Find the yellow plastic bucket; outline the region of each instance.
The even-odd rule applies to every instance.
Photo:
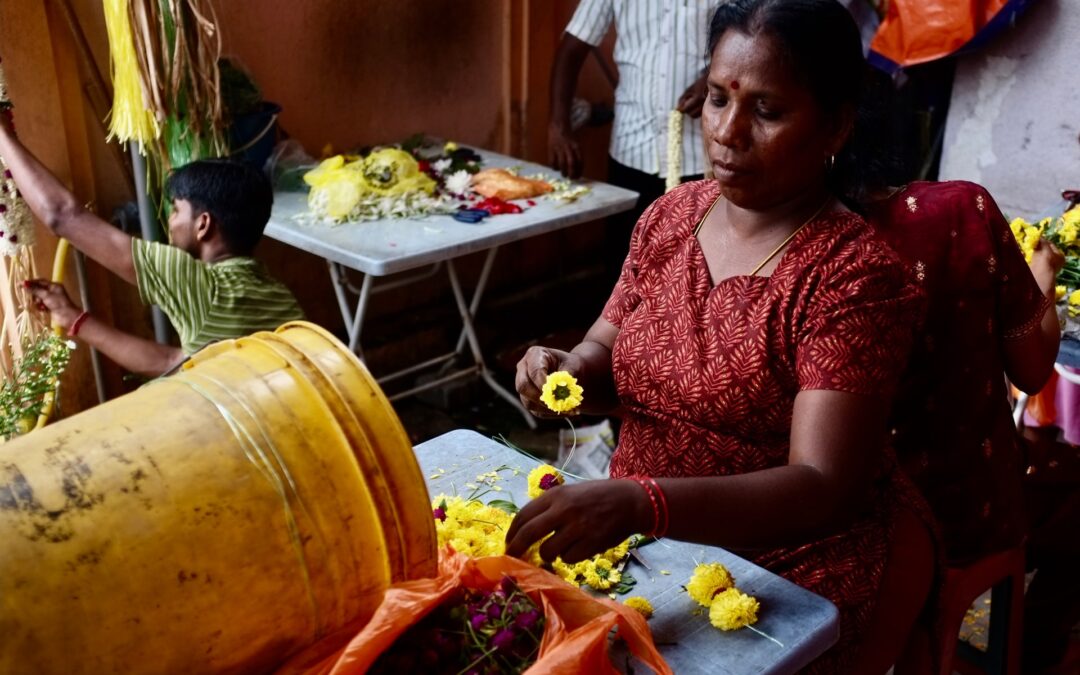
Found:
[[[0,455],[0,672],[66,673],[182,673],[266,672],[297,650],[370,616],[389,583],[435,574],[436,541],[428,494],[405,431],[374,381],[354,355],[321,328],[298,321],[274,331],[216,344],[195,355],[182,371],[128,395],[5,444]]]

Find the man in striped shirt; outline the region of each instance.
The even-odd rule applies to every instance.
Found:
[[[197,161],[173,172],[165,186],[173,204],[168,224],[172,246],[132,238],[81,206],[73,194],[16,139],[6,118],[0,115],[0,153],[31,210],[56,236],[66,238],[77,248],[125,280],[137,285],[143,301],[160,305],[180,334],[181,348],[160,344],[122,331],[84,312],[69,299],[62,285],[34,279],[30,287],[41,308],[50,311],[53,324],[78,337],[130,371],[153,377],[169,371],[186,357],[214,340],[237,337],[304,317],[293,295],[250,256],[270,216],[272,189],[266,177],[250,166],[224,160]]]
[[[611,221],[606,238],[606,249],[614,256],[607,267],[618,266],[626,252],[633,223],[647,205],[664,193],[668,139],[668,122],[671,111],[677,109],[695,119],[683,125],[682,148],[682,180],[700,179],[706,164],[699,118],[706,95],[707,35],[712,15],[723,0],[581,0],[562,38],[556,54],[551,79],[551,114],[549,124],[549,146],[552,165],[570,177],[579,177],[582,167],[580,152],[570,128],[570,106],[580,70],[589,52],[598,46],[613,25],[616,32],[614,56],[620,78],[615,93],[615,115],[611,137],[608,182],[639,192],[638,208]]]

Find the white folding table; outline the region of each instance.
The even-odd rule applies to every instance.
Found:
[[[313,221],[308,214],[306,192],[276,192],[273,211],[265,232],[266,236],[326,259],[346,329],[349,347],[363,359],[360,340],[366,311],[372,294],[433,277],[445,268],[462,323],[462,332],[453,351],[381,377],[380,384],[429,368],[452,364],[468,346],[474,363],[464,368],[443,373],[440,377],[391,396],[391,401],[471,375],[480,376],[496,393],[518,409],[531,427],[536,423],[524,408],[516,395],[498,384],[488,369],[473,325],[499,246],[632,209],[638,193],[599,182],[584,181],[592,190],[571,203],[542,197],[522,213],[492,216],[476,224],[462,223],[445,214],[421,219],[399,219],[340,224]],[[455,265],[455,258],[478,251],[487,251],[473,297],[466,299]],[[523,175],[542,173],[554,175],[552,169],[479,149],[484,168],[517,167]],[[347,268],[364,274],[359,288],[348,279]],[[376,279],[406,271],[414,274],[376,283]]]

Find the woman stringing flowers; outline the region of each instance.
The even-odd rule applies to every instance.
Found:
[[[847,11],[836,0],[734,0],[718,8],[709,31],[711,61],[702,126],[715,179],[685,184],[652,203],[637,224],[620,278],[603,311],[582,343],[569,352],[533,346],[517,366],[516,386],[523,402],[537,415],[547,414],[538,397],[549,372],[566,371],[584,386],[583,412],[605,414],[621,406],[623,424],[609,479],[555,487],[523,507],[507,534],[508,553],[521,556],[535,540],[546,560],[579,561],[638,532],[726,547],[836,603],[841,615],[841,640],[810,668],[818,672],[885,672],[898,653],[928,594],[933,570],[933,549],[920,497],[897,470],[885,433],[892,395],[906,360],[923,301],[901,262],[860,217],[842,203],[857,191],[858,161],[848,149],[865,70],[858,30]]]

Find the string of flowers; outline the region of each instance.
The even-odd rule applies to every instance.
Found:
[[[485,505],[479,498],[494,488],[496,471],[478,476],[479,486],[475,485],[472,494],[465,497],[440,494],[433,499],[432,505],[439,547],[449,545],[457,552],[473,557],[501,555],[505,552],[505,535],[519,507],[507,500],[494,500]],[[628,554],[631,543],[629,539],[591,558],[571,565],[558,558],[551,564],[553,571],[574,586],[586,586],[600,592],[627,593],[637,580],[618,569]],[[529,472],[528,481],[530,498],[535,498],[546,491],[563,484],[565,480],[560,471],[549,465],[542,465]],[[543,566],[544,562],[538,553],[542,541],[534,544],[524,558],[536,566]]]
[[[681,183],[682,163],[683,112],[676,110],[672,110],[669,115],[668,126],[668,136],[665,192],[669,192]]]
[[[722,563],[698,563],[690,579],[684,588],[691,599],[708,610],[710,624],[723,631],[737,630],[745,627],[758,634],[783,647],[776,639],[752,627],[758,620],[760,605],[757,599],[739,590],[736,586],[735,578]]]
[[[46,394],[54,391],[57,381],[69,363],[71,350],[75,348],[75,342],[64,340],[51,332],[45,332],[27,345],[23,354],[16,364],[14,373],[4,381],[0,389],[0,435],[5,440],[27,433],[33,428],[44,408]]]

